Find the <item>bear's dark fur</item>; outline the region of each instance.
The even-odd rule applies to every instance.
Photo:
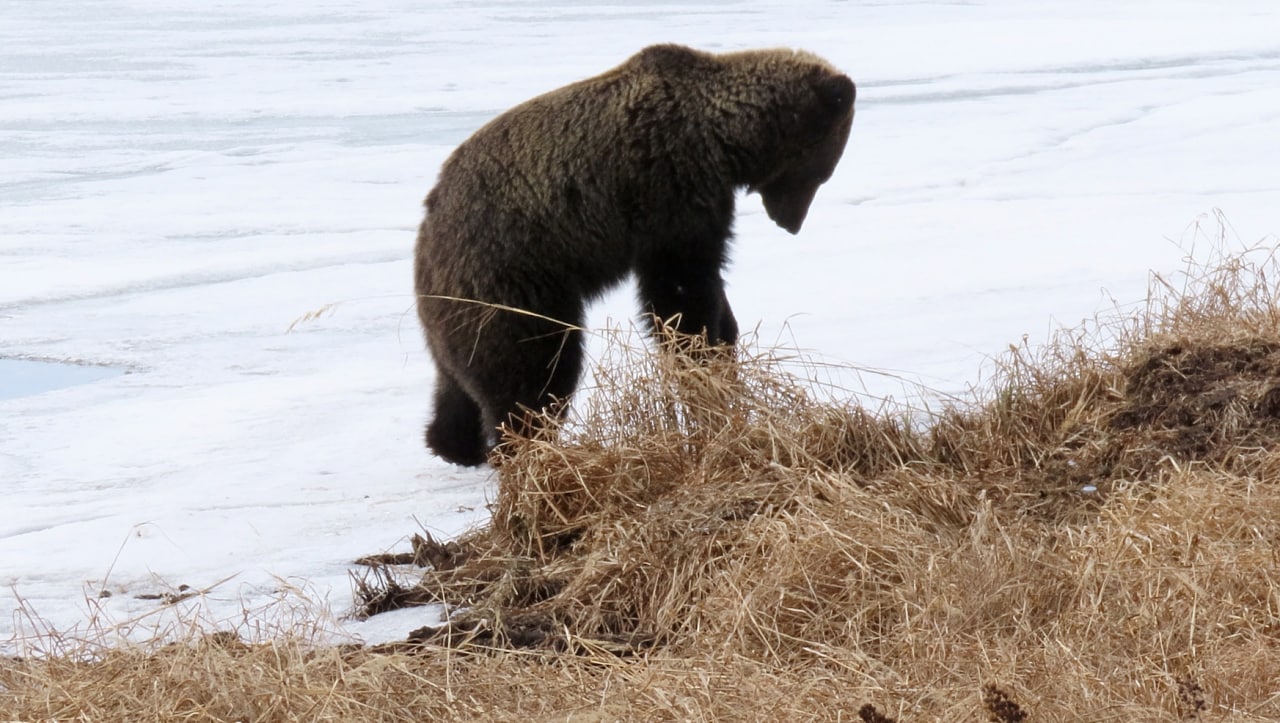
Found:
[[[498,116],[455,149],[427,198],[414,258],[419,316],[436,365],[435,416],[426,429],[426,444],[442,458],[465,466],[483,463],[503,422],[520,426],[524,408],[536,410],[569,399],[581,374],[585,305],[634,272],[645,311],[689,334],[705,333],[712,344],[733,345],[739,332],[722,281],[737,188],[759,192],[769,217],[792,234],[799,230],[818,187],[830,177],[844,149],[853,117],[854,83],[822,59],[806,52],[771,50],[711,54],[676,45],[647,47],[613,70],[532,99]]]

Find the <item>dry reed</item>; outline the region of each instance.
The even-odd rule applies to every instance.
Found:
[[[422,565],[421,584],[406,586],[380,566],[362,589],[372,610],[442,600],[458,611],[444,628],[420,631],[405,643],[374,648],[323,647],[288,638],[246,644],[226,633],[172,645],[0,662],[0,718],[114,720],[466,720],[1261,721],[1280,719],[1280,326],[1273,257],[1256,251],[1213,259],[1176,285],[1156,276],[1146,310],[1084,332],[1063,333],[1042,348],[1014,347],[971,405],[949,405],[932,415],[831,403],[769,353],[637,353],[600,371],[601,385],[579,416],[543,439],[509,439],[494,458],[500,483],[490,524],[448,544],[421,538],[403,561]]]

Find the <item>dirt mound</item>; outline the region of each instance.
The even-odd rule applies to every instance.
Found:
[[[1273,338],[1249,337],[1225,343],[1205,342],[1203,346],[1189,348],[1176,343],[1151,350],[1125,376],[1124,404],[1111,420],[1116,430],[1136,430],[1156,451],[1180,460],[1230,465],[1233,458],[1249,448],[1265,449],[1280,439],[1280,347]]]

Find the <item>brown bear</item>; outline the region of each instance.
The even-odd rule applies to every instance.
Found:
[[[760,192],[768,217],[791,234],[799,231],[818,187],[830,177],[845,147],[853,116],[855,83],[816,55],[792,50],[763,50],[713,54],[671,44],[647,47],[613,70],[536,97],[496,117],[459,146],[446,161],[427,199],[415,250],[415,278],[419,316],[436,366],[435,415],[426,430],[426,445],[443,459],[468,466],[483,463],[504,422],[521,431],[526,411],[565,403],[578,382],[584,356],[582,328],[587,303],[634,273],[648,324],[661,319],[683,334],[705,334],[712,345],[734,345],[739,331],[725,294],[723,275],[738,189]]]

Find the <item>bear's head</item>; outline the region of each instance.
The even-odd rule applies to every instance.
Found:
[[[854,113],[855,86],[850,78],[813,53],[783,49],[753,50],[713,54],[674,44],[652,45],[633,56],[623,68],[634,78],[645,79],[644,91],[633,95],[645,98],[661,111],[693,119],[691,126],[712,130],[704,135],[723,147],[734,181],[760,194],[770,219],[792,234],[799,232],[818,187],[831,177],[848,140]]]
[[[830,178],[842,155],[848,139],[853,118],[856,89],[850,78],[833,70],[818,66],[808,75],[783,126],[780,152],[775,158],[776,166],[761,180],[751,185],[751,189],[760,193],[767,214],[777,225],[793,234],[800,230],[819,186]]]

